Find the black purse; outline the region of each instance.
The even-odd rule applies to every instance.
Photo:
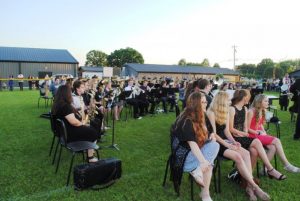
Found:
[[[121,160],[114,158],[107,158],[109,159],[104,159],[97,161],[99,162],[78,165],[74,167],[74,186],[75,190],[79,190],[90,189],[97,190],[105,188],[111,186],[115,181],[121,177],[122,170],[121,167]]]

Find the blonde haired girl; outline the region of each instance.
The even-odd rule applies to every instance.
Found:
[[[220,91],[215,96],[211,105],[207,112],[208,117],[211,122],[214,131],[217,135],[216,136],[217,140],[220,144],[220,148],[219,155],[230,159],[235,161],[237,168],[242,176],[247,182],[246,192],[250,196],[251,200],[255,200],[256,196],[263,200],[270,200],[270,196],[266,193],[254,182],[252,174],[252,167],[249,152],[243,148],[241,146],[232,136],[229,130],[229,95],[224,91]]]
[[[275,153],[277,153],[284,165],[284,169],[290,172],[295,173],[300,173],[300,168],[296,167],[289,163],[284,152],[281,142],[279,139],[273,136],[268,135],[265,130],[263,124],[265,123],[266,119],[266,110],[269,106],[269,102],[268,98],[264,95],[260,94],[255,97],[247,116],[247,123],[249,135],[249,137],[254,138],[258,138],[261,142],[262,144],[268,148],[268,152],[267,155],[270,161],[274,157]],[[285,179],[285,175],[281,175],[276,179],[280,180]],[[269,176],[272,171],[271,169],[270,171],[268,171]]]

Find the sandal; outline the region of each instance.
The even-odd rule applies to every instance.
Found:
[[[294,173],[300,173],[300,168],[294,166],[290,164],[286,166],[285,165],[284,169],[289,172]]]
[[[90,163],[94,163],[98,161],[98,158],[97,158],[93,156],[88,156],[87,158],[87,162]]]
[[[253,188],[253,191],[257,197],[258,197],[262,200],[265,201],[269,201],[271,199],[269,195],[262,190],[262,189],[257,186],[256,188]]]
[[[208,197],[202,198],[202,201],[213,201],[210,196]]]
[[[246,193],[248,196],[250,201],[257,201],[257,198],[253,190],[250,186],[247,186],[246,189]]]
[[[203,175],[202,171],[200,167],[197,167],[196,169],[189,173],[192,175],[194,179],[197,183],[198,184],[202,187],[204,187],[203,179]]]
[[[213,201],[209,194],[202,195],[201,192],[199,195],[202,201]]]
[[[280,173],[279,172],[280,176],[278,177],[277,177],[273,175],[269,174],[276,169],[273,168],[272,169],[267,171],[267,173],[270,179],[273,179],[274,178],[278,180],[285,180],[287,177],[284,175]]]

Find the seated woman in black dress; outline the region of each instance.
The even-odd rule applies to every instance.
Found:
[[[77,113],[76,109],[71,105],[72,103],[72,94],[71,89],[69,85],[62,85],[57,90],[54,102],[52,109],[53,116],[57,119],[61,119],[64,121],[68,135],[67,138],[67,142],[80,141],[85,141],[96,142],[99,137],[96,131],[93,129],[89,127],[84,125],[79,119],[80,119],[76,113]],[[94,150],[92,149],[93,150],[88,150],[88,162],[96,162],[98,159],[93,156],[94,154]]]
[[[252,164],[252,168],[254,168],[257,160],[257,155],[261,158],[271,177],[278,179],[282,175],[278,171],[274,169],[268,158],[267,154],[262,144],[259,139],[255,138],[249,138],[249,135],[247,127],[247,113],[248,111],[245,105],[247,105],[249,101],[251,96],[249,91],[244,89],[236,90],[233,96],[232,101],[232,105],[229,110],[229,116],[230,114],[229,123],[229,128],[231,133],[236,141],[240,143],[242,147],[250,151],[251,162]]]

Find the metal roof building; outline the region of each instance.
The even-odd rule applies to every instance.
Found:
[[[50,76],[54,74],[70,74],[76,77],[77,75],[78,62],[67,50],[61,49],[53,49],[31,48],[9,47],[0,47],[0,78],[7,78],[12,75],[16,78],[18,74],[22,73],[26,79],[30,75],[36,77],[43,78],[47,74]]]
[[[159,77],[163,76],[172,77],[178,77],[179,79],[186,78],[201,78],[199,77],[207,78],[215,76],[217,74],[222,74],[226,78],[231,81],[239,81],[239,73],[231,69],[225,68],[202,67],[200,66],[190,66],[168,65],[145,64],[129,63],[124,65],[123,75],[131,77],[136,77],[140,78],[145,77]]]
[[[99,66],[80,66],[79,69],[79,74],[78,72],[79,76],[80,76],[84,78],[92,78],[94,76],[100,77],[100,79],[103,75],[103,67]]]

